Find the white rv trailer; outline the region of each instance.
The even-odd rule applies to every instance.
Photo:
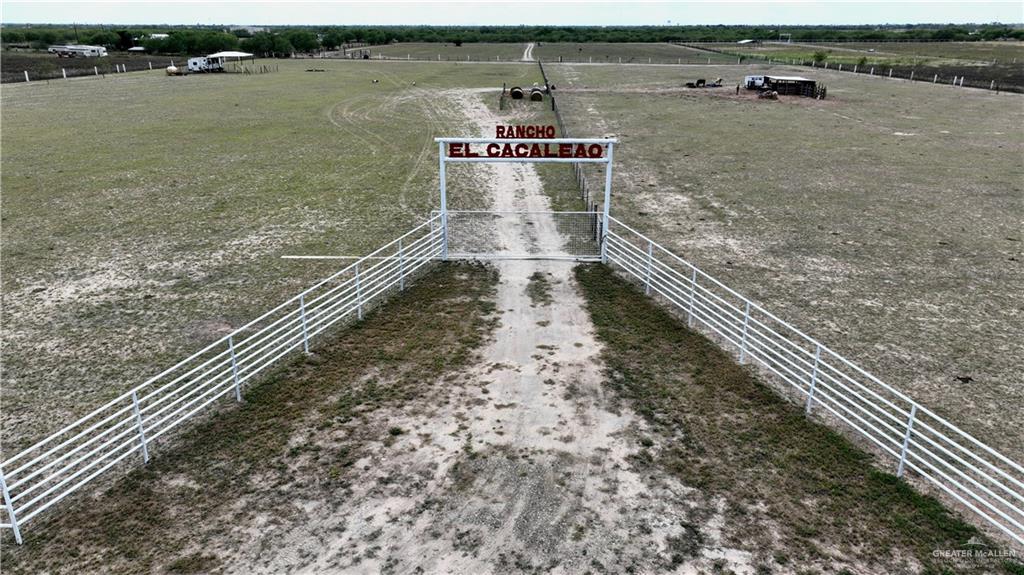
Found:
[[[56,54],[60,57],[104,57],[108,56],[106,48],[101,46],[81,45],[55,45],[48,48],[48,52]]]
[[[191,73],[216,72],[220,72],[224,71],[222,58],[213,57],[197,57],[193,58],[189,58],[187,63],[188,71]]]

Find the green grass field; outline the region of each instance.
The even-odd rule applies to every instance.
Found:
[[[657,63],[662,64],[689,63],[694,64],[707,63],[709,59],[713,63],[726,63],[733,60],[729,57],[705,52],[677,45],[665,43],[538,43],[534,50],[534,58],[547,62],[557,62],[561,58],[562,62],[625,63]]]
[[[847,50],[882,55],[908,55],[919,58],[953,59],[986,63],[990,62],[1008,64],[1024,63],[1024,42],[1009,41],[1005,42],[867,42],[845,43],[821,43],[820,45],[836,50]]]
[[[733,44],[708,44],[709,47],[733,53],[761,55],[779,59],[794,59],[811,60],[816,51],[825,51],[830,62],[853,64],[864,58],[867,63],[877,65],[935,65],[945,63],[1002,64],[1024,63],[1024,42],[939,42],[919,43],[901,42],[815,43],[794,43],[790,44],[770,42],[771,43],[737,45]]]
[[[559,89],[558,102],[574,135],[618,134],[624,142],[617,151],[616,202],[613,211],[656,238],[877,375],[1018,460],[1024,458],[1024,441],[1016,412],[1005,407],[1024,401],[1019,382],[1019,358],[1024,355],[1018,311],[1024,303],[1024,246],[1020,223],[1024,214],[1024,145],[1022,96],[784,67],[700,67],[701,77],[723,76],[726,89],[686,90],[681,85],[691,77],[669,69],[637,68],[626,78],[617,66],[545,66]],[[733,88],[743,75],[770,71],[814,77],[828,86],[828,100],[794,98],[767,102],[745,92],[737,96]]]
[[[291,296],[342,264],[278,259],[285,254],[361,255],[406,231],[437,205],[437,148],[432,137],[460,133],[466,120],[441,92],[453,88],[500,88],[501,84],[541,81],[536,65],[421,64],[317,61],[326,72],[306,72],[309,61],[280,61],[280,73],[247,76],[231,74],[170,77],[154,72],[7,86],[2,93],[2,135],[4,347],[3,419],[6,453],[42,437]],[[459,198],[467,208],[483,200],[470,193]],[[453,191],[472,182],[452,178]]]
[[[395,59],[409,58],[423,60],[460,61],[468,59],[472,61],[517,61],[521,59],[526,45],[521,43],[465,43],[461,46],[457,46],[453,43],[398,43],[386,46],[375,46],[364,49],[370,53],[372,58],[381,57]]]

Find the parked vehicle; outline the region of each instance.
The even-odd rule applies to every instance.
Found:
[[[101,46],[81,45],[55,45],[48,48],[48,52],[56,54],[59,57],[104,57],[108,56],[107,49]]]
[[[187,64],[187,68],[190,73],[220,72],[224,71],[223,62],[223,58],[194,57],[196,58],[189,58]]]

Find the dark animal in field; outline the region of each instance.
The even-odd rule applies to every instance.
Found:
[[[973,378],[970,376],[955,376],[954,379],[955,379],[961,383],[968,384],[973,382]]]

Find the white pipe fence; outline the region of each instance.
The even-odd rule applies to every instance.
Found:
[[[802,396],[807,414],[821,409],[868,441],[890,459],[899,477],[911,470],[1019,543],[1024,545],[1024,468],[820,343],[615,218],[611,218],[605,237],[608,264],[618,267],[644,286],[645,292],[657,295],[683,312],[692,327],[695,323],[736,347],[741,363],[751,359],[778,376]]]
[[[607,229],[599,230],[605,261],[641,283],[648,294],[664,299],[686,315],[688,324],[709,331],[736,347],[741,364],[751,359],[781,378],[801,397],[807,414],[821,410],[872,444],[879,453],[890,458],[898,477],[910,470],[1024,546],[1024,468],[704,272],[610,215]],[[10,528],[19,544],[23,525],[136,452],[144,463],[150,459],[154,441],[222,397],[232,395],[241,402],[243,384],[297,349],[309,350],[310,340],[338,322],[361,319],[366,308],[405,288],[408,279],[433,260],[445,259],[447,235],[444,216],[439,213],[404,235],[360,259],[196,353],[0,464],[0,493],[7,520],[0,528]]]
[[[318,283],[159,374],[8,459],[0,463],[0,490],[7,519],[0,527],[11,529],[17,542],[22,543],[21,526],[137,452],[145,464],[152,455],[153,442],[221,398],[231,395],[240,402],[242,385],[300,348],[308,353],[311,339],[338,323],[361,319],[366,308],[382,301],[387,295],[404,289],[408,279],[441,256],[444,233],[438,215]]]

